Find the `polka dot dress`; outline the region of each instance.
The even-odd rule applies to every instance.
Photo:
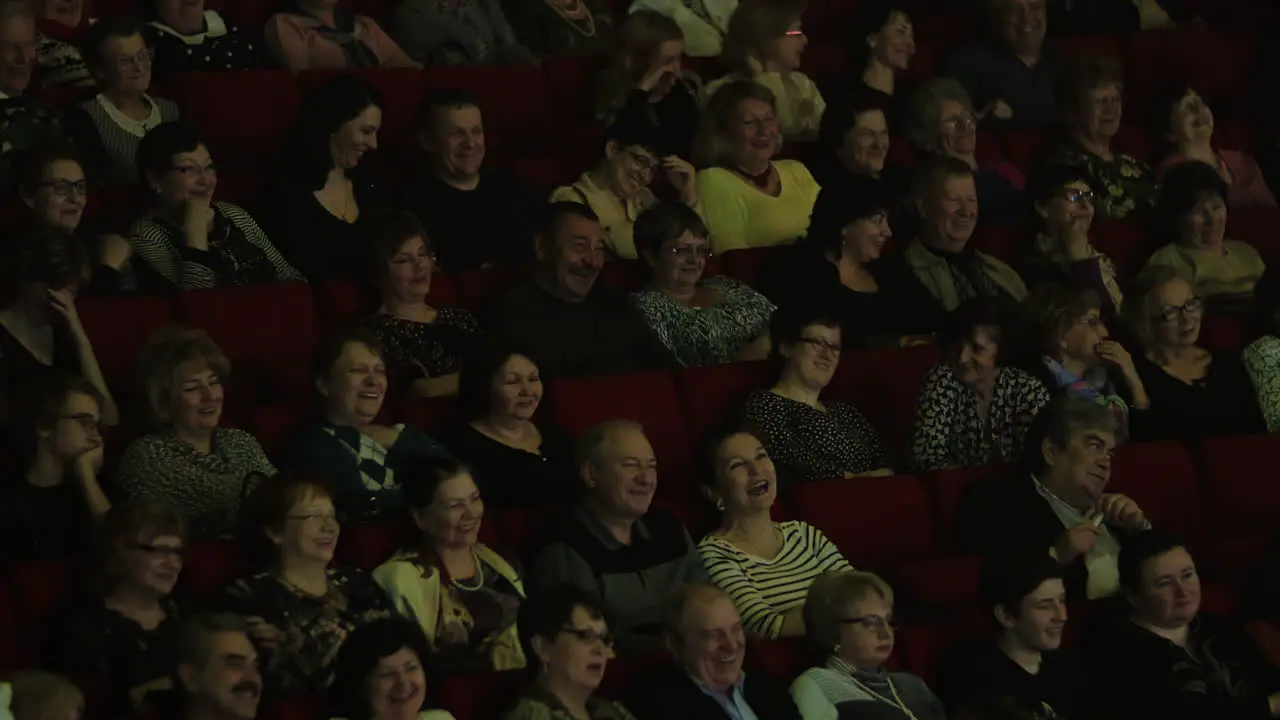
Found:
[[[874,427],[855,407],[837,402],[825,402],[826,412],[765,390],[752,393],[748,398],[744,412],[747,420],[760,430],[768,452],[780,469],[785,468],[792,479],[798,481],[813,481],[842,478],[847,473],[861,473],[888,467],[882,442]]]
[[[155,53],[155,66],[162,73],[209,72],[265,68],[269,66],[262,41],[228,24],[214,11],[205,11],[205,32],[191,35],[184,35],[158,21],[150,23],[147,28],[149,41]]]

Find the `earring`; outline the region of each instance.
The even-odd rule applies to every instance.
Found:
[[[717,511],[722,512],[725,510],[725,503],[720,499],[715,499],[714,505]]]

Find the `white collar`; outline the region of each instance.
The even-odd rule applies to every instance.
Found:
[[[160,107],[150,96],[144,93],[142,97],[151,109],[148,115],[144,120],[136,120],[127,116],[118,109],[104,94],[100,93],[96,96],[96,101],[112,121],[122,129],[141,138],[148,131],[159,125],[162,121]]]
[[[187,35],[180,33],[175,29],[159,20],[148,22],[150,26],[166,34],[179,39],[190,45],[201,45],[206,38],[219,38],[228,34],[228,29],[225,22],[218,12],[211,10],[206,10],[203,14],[205,28],[203,32]]]

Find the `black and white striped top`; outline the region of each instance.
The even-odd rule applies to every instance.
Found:
[[[168,287],[159,289],[179,289],[184,290],[274,282],[305,282],[306,278],[284,259],[252,217],[240,207],[229,203],[215,201],[211,204],[215,214],[213,227],[208,238],[208,250],[196,250],[187,246],[182,229],[157,216],[144,217],[134,224],[130,231],[130,239],[135,255]]]
[[[179,114],[177,106],[172,101],[144,96],[151,109],[148,117],[140,121],[126,116],[101,93],[94,98],[80,105],[80,109],[87,114],[97,131],[105,159],[104,179],[109,183],[136,184],[140,182],[136,161],[137,150],[141,139],[150,130],[163,123],[178,121]]]
[[[810,586],[819,575],[829,571],[850,569],[850,565],[836,546],[818,529],[802,521],[789,521],[775,524],[783,537],[783,547],[775,558],[766,560],[747,553],[718,537],[710,534],[699,543],[699,552],[709,578],[732,597],[741,617],[745,631],[754,637],[775,638],[780,637],[785,613],[803,604]]]

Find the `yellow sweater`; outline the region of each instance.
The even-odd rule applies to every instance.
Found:
[[[781,183],[781,191],[778,197],[770,196],[734,172],[721,168],[708,168],[699,172],[696,179],[704,217],[709,230],[714,251],[720,253],[732,250],[792,244],[807,231],[810,215],[820,187],[803,164],[792,159],[773,162]]]
[[[1191,280],[1193,288],[1198,295],[1205,298],[1222,295],[1247,295],[1253,292],[1254,286],[1265,270],[1265,265],[1256,249],[1241,241],[1224,239],[1221,251],[1192,249],[1178,244],[1168,244],[1156,251],[1147,262],[1147,266],[1168,266]]]

